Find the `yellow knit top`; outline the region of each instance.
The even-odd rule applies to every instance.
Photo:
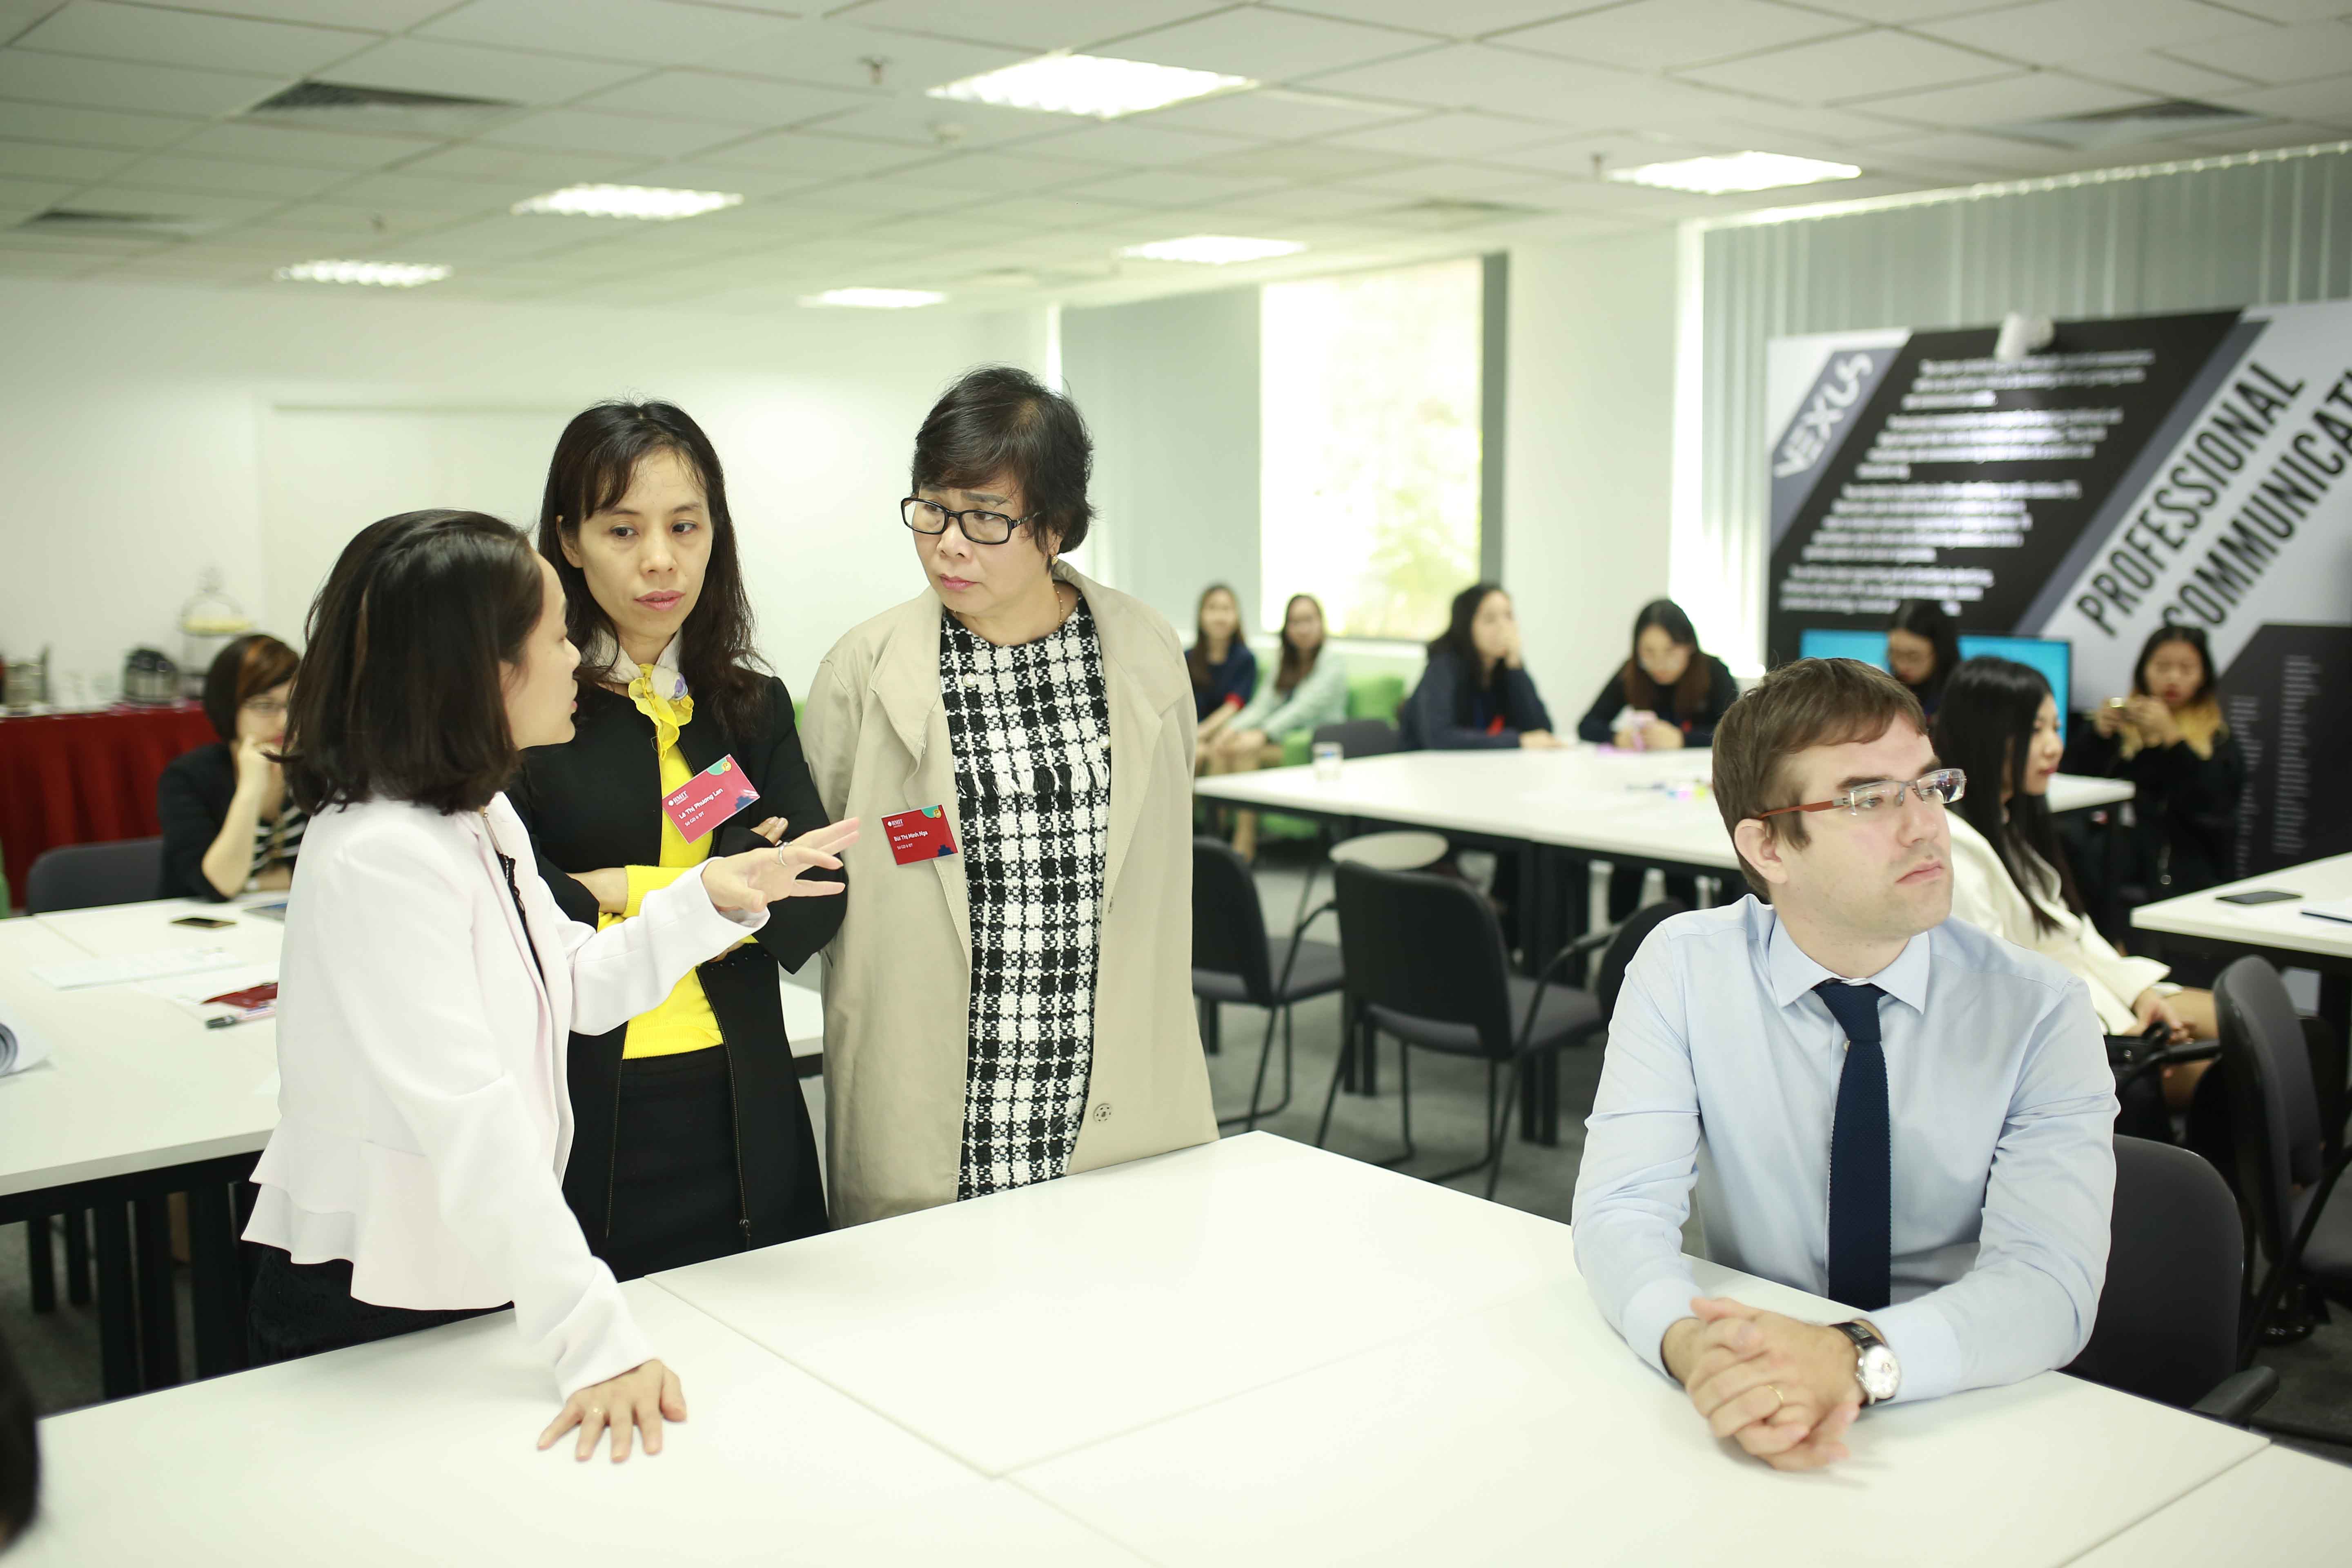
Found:
[[[688,971],[660,1005],[630,1020],[625,1037],[625,1059],[671,1055],[709,1048],[723,1043],[722,1035],[696,971]],[[698,868],[710,855],[711,834],[689,842],[683,838],[666,811],[661,814],[659,865],[626,867],[627,898],[624,913],[601,915],[600,927],[638,915],[645,897]],[[679,731],[693,717],[692,699],[684,695],[672,701],[654,694],[651,679],[642,674],[629,686],[628,696],[656,725],[660,788],[665,796],[686,784],[694,773],[677,744]]]

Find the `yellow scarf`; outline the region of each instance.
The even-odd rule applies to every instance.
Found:
[[[2210,699],[2176,710],[2172,717],[2182,740],[2200,760],[2210,760],[2217,740],[2228,731],[2217,701]],[[2126,761],[2131,760],[2144,746],[2137,729],[2126,726],[2119,733],[2119,752]]]
[[[693,699],[685,692],[683,678],[675,680],[669,697],[656,692],[653,673],[641,670],[627,685],[626,693],[635,708],[654,724],[656,733],[656,754],[668,751],[677,744],[681,728],[694,718]]]

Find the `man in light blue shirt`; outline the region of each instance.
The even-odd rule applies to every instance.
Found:
[[[2002,786],[1938,769],[1916,699],[1887,675],[1850,660],[1801,660],[1776,671],[1729,710],[1714,741],[1715,794],[1757,899],[1670,919],[1647,940],[1625,976],[1582,1157],[1574,1211],[1576,1259],[1599,1306],[1638,1354],[1681,1382],[1716,1432],[1781,1468],[1807,1468],[1844,1456],[1843,1434],[1861,1405],[2011,1382],[2069,1363],[2089,1339],[2105,1272],[2112,1197],[2114,1094],[2100,1026],[2084,984],[2054,963],[1952,920],[1947,802],[1961,789]],[[1847,1323],[1821,1327],[1727,1300],[1699,1300],[1680,1241],[1694,1184],[1714,1259],[1863,1310]]]

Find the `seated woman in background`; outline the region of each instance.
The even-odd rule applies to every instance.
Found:
[[[1959,664],[1950,679],[1931,733],[1937,757],[1968,775],[1966,792],[1949,815],[1954,917],[2057,961],[2085,982],[2105,1033],[2137,1036],[2160,1021],[2175,1043],[2214,1038],[2217,1031],[2212,994],[2167,984],[2167,965],[2118,952],[2088,919],[2045,797],[2061,759],[2057,706],[2044,678],[2029,665],[1981,657]],[[2181,1108],[2208,1063],[2193,1063],[2165,1070],[2165,1100]]]
[[[1717,724],[1739,692],[1734,677],[1720,660],[1703,653],[1688,616],[1672,600],[1656,599],[1642,608],[1634,624],[1632,656],[1606,682],[1578,728],[1580,736],[1590,742],[1612,742],[1626,750],[1667,750],[1710,745]]]
[[[1209,750],[1208,771],[1213,773],[1242,772],[1280,763],[1286,736],[1343,721],[1347,716],[1348,678],[1343,660],[1326,647],[1326,622],[1319,602],[1310,595],[1295,595],[1286,605],[1278,668],[1273,681],[1261,687],[1256,696],[1226,724]],[[1244,811],[1237,819],[1233,845],[1245,859],[1254,855],[1257,815]]]
[[[2202,628],[2168,626],[2158,628],[2146,642],[2135,668],[2131,696],[2111,699],[2095,710],[2068,743],[2063,766],[2070,773],[2130,779],[2136,788],[2130,828],[2119,866],[2110,862],[2105,880],[2111,889],[2134,889],[2136,900],[2163,899],[2211,887],[2235,877],[2236,811],[2244,788],[2245,761],[2221,716],[2208,640]]]
[[[289,798],[276,753],[283,740],[292,684],[299,661],[292,648],[272,636],[254,634],[233,640],[214,659],[204,685],[203,706],[220,740],[174,759],[159,780],[157,805],[163,842],[161,897],[224,901],[247,890],[281,890],[289,886],[307,817]]]
[[[1957,624],[1937,603],[1916,599],[1900,602],[1887,623],[1887,669],[1911,690],[1930,720],[1937,714],[1946,687],[1959,661]]]
[[[1406,749],[1449,750],[1530,748],[1553,750],[1565,744],[1552,731],[1550,716],[1523,663],[1522,641],[1510,596],[1496,584],[1476,583],[1453,599],[1447,630],[1429,644],[1425,673],[1399,714],[1402,737]]]
[[[1196,639],[1186,656],[1187,669],[1193,689],[1196,711],[1195,773],[1207,771],[1211,744],[1254,696],[1257,683],[1256,658],[1243,635],[1238,598],[1229,585],[1216,583],[1203,592],[1196,610]]]
[[[1710,746],[1716,726],[1738,694],[1738,684],[1726,665],[1703,652],[1687,615],[1672,600],[1658,599],[1643,607],[1634,623],[1631,658],[1606,682],[1578,728],[1580,739],[1594,742],[1610,742],[1623,750],[1668,750]],[[1644,872],[1639,866],[1621,865],[1612,869],[1609,902],[1611,921],[1621,921],[1638,905]],[[1697,900],[1695,877],[1670,873],[1665,879],[1667,896],[1695,908]]]

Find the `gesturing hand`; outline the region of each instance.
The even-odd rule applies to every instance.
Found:
[[[620,1376],[583,1388],[572,1394],[537,1441],[542,1452],[575,1426],[581,1430],[574,1458],[584,1462],[593,1456],[601,1434],[610,1428],[612,1462],[620,1463],[628,1458],[633,1433],[641,1430],[643,1450],[650,1456],[661,1452],[663,1420],[684,1421],[688,1413],[679,1379],[658,1360],[650,1360]]]
[[[1850,1456],[1842,1439],[1861,1408],[1853,1342],[1834,1329],[1811,1324],[1729,1300],[1699,1298],[1690,1303],[1695,1315],[1671,1326],[1661,1348],[1669,1371],[1684,1384],[1694,1404],[1717,1436],[1734,1439],[1747,1452],[1782,1470],[1816,1468]]]
[[[839,869],[839,854],[856,841],[859,823],[854,818],[823,827],[773,848],[762,847],[707,862],[703,880],[715,909],[725,910],[760,910],[781,898],[838,895],[845,889],[841,882],[803,879],[803,873],[813,868]]]

